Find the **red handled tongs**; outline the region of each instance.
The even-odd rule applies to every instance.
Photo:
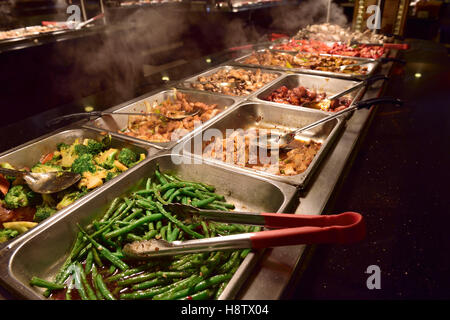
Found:
[[[154,239],[134,242],[125,245],[122,252],[130,258],[145,259],[160,256],[166,256],[198,252],[206,252],[220,250],[251,248],[255,249],[291,245],[329,243],[347,244],[362,240],[365,236],[366,230],[363,218],[358,212],[346,212],[335,215],[306,215],[275,213],[228,212],[224,211],[199,209],[192,206],[179,204],[167,204],[163,208],[178,215],[197,215],[205,219],[223,222],[264,226],[266,228],[271,230],[192,240],[167,242],[167,241]]]

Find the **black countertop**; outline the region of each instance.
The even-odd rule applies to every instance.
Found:
[[[396,67],[384,95],[398,97],[406,101],[403,107],[384,106],[378,110],[353,162],[328,208],[327,212],[357,211],[363,214],[366,220],[368,232],[366,240],[357,244],[346,246],[321,245],[309,248],[308,261],[291,292],[285,297],[291,299],[310,299],[314,300],[347,299],[450,299],[450,279],[449,234],[446,225],[450,223],[449,188],[450,105],[449,87],[450,79],[450,66],[447,52],[443,46],[425,41],[411,41],[412,49],[402,55],[407,62],[406,67]],[[367,289],[366,282],[370,274],[365,273],[369,265],[378,265],[381,271],[381,289]]]

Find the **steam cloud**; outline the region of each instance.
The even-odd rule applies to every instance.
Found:
[[[328,5],[328,0],[310,0],[301,3],[296,9],[280,12],[280,10],[274,10],[272,15],[273,21],[271,27],[275,29],[286,30],[290,30],[294,32],[311,24],[316,24],[325,23],[326,21]],[[336,24],[342,26],[346,26],[348,22],[346,17],[343,12],[343,8],[332,2],[329,23]]]

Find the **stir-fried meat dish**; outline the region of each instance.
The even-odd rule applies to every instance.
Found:
[[[191,84],[192,88],[200,90],[209,91],[228,95],[239,96],[247,95],[258,90],[268,83],[279,77],[277,74],[263,72],[259,69],[255,70],[237,69],[228,69],[224,68],[213,74],[208,76],[199,76],[196,83]]]
[[[275,52],[264,50],[263,51],[254,53],[245,59],[244,59],[243,63],[247,64],[271,66],[277,66],[285,68],[297,68],[332,72],[356,74],[366,74],[368,70],[366,66],[353,66],[340,70],[340,66],[350,65],[358,63],[359,61],[350,58],[346,58],[331,56],[322,56],[317,54],[305,53],[299,53],[295,55],[285,53]]]
[[[276,90],[269,95],[265,100],[269,101],[286,104],[301,106],[309,102],[319,102],[326,98],[327,95],[326,92],[316,92],[315,90],[311,90],[301,86],[290,89],[286,86],[282,86]],[[345,97],[340,98],[332,100],[330,106],[324,111],[332,111],[334,112],[342,110],[351,105],[352,99]]]
[[[307,142],[299,140],[295,140],[289,145],[294,149],[290,150],[284,150],[274,151],[266,150],[268,156],[261,159],[261,153],[257,146],[257,141],[260,129],[256,128],[245,130],[236,130],[225,139],[216,137],[206,143],[203,152],[203,156],[209,158],[245,167],[263,171],[277,175],[288,176],[300,174],[306,170],[321,147],[321,143],[310,141]],[[264,130],[267,135],[271,130]]]
[[[381,57],[387,50],[381,46],[355,45],[348,45],[344,43],[333,43],[332,45],[328,45],[322,41],[312,40],[303,40],[291,39],[289,42],[276,45],[273,48],[277,50],[292,51],[297,51],[315,53],[329,54],[347,56],[369,58],[373,59],[377,59]]]
[[[156,142],[170,142],[173,134],[175,140],[188,132],[193,130],[196,123],[200,124],[207,121],[222,111],[217,104],[213,104],[209,105],[198,101],[193,101],[187,95],[177,91],[173,99],[168,99],[162,103],[151,106],[146,102],[148,113],[156,113],[162,115],[140,116],[130,116],[128,126],[124,131],[119,131],[121,133],[144,140]],[[177,114],[181,115],[187,113],[191,113],[198,108],[199,112],[196,115],[187,117],[182,120],[174,120],[166,118],[165,116],[172,117]]]

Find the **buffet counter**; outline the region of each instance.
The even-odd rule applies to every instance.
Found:
[[[167,163],[168,156],[185,157],[183,145],[201,133],[203,128],[218,126],[237,111],[240,107],[258,104],[294,113],[296,108],[280,106],[275,103],[259,101],[261,93],[280,79],[293,74],[304,75],[305,71],[273,69],[261,67],[262,72],[277,74],[278,80],[269,80],[251,94],[231,97],[221,94],[204,92],[200,95],[194,95],[195,87],[185,89],[202,76],[206,76],[218,67],[251,68],[247,65],[240,65],[238,60],[249,52],[227,51],[215,56],[203,57],[201,63],[190,63],[191,69],[177,75],[178,67],[164,72],[165,79],[171,81],[162,86],[151,85],[141,88],[143,95],[129,101],[113,103],[109,111],[145,110],[140,104],[144,101],[151,102],[165,100],[156,94],[163,92],[169,93],[175,86],[179,92],[193,95],[202,103],[226,106],[216,118],[206,121],[203,127],[195,129],[174,143],[157,143],[144,141],[142,137],[123,134],[123,128],[107,127],[108,123],[95,120],[78,122],[58,129],[61,134],[73,130],[85,130],[99,133],[108,131],[121,147],[125,141],[145,149],[147,154],[146,159],[108,184],[100,187],[84,198],[59,212],[24,234],[0,247],[0,277],[3,284],[16,295],[23,298],[42,298],[26,279],[35,271],[48,277],[55,272],[54,265],[46,269],[33,269],[32,262],[20,267],[24,257],[37,241],[51,241],[44,237],[44,233],[58,230],[54,236],[61,235],[61,228],[76,229],[75,224],[80,217],[87,218],[87,214],[97,206],[104,206],[102,194],[106,193],[119,195],[122,190],[140,176],[154,170],[156,162],[162,167],[177,170],[184,176],[192,178],[196,173],[208,183],[214,185],[214,177],[218,178],[217,187],[228,192],[233,198],[246,184],[260,190],[261,196],[257,192],[237,207],[312,215],[323,214],[336,186],[358,149],[358,143],[370,124],[376,107],[354,111],[350,117],[345,116],[336,121],[332,139],[325,138],[321,141],[326,149],[314,165],[314,169],[290,179],[241,168],[234,165],[225,165],[212,161],[204,168],[209,175],[202,174],[197,170],[189,170],[187,164],[179,168]],[[218,299],[281,299],[302,266],[306,245],[300,245],[260,250],[247,256]],[[62,112],[73,111],[68,105],[66,111],[54,109],[41,116],[28,119],[16,124],[18,132],[24,132],[23,136],[18,135],[11,140],[22,143],[48,131],[46,137],[35,140],[34,144],[50,139],[55,133],[42,124]],[[387,82],[379,81],[370,85],[353,97],[354,102],[382,96]],[[374,65],[371,71],[388,76],[392,70],[393,62]],[[322,118],[331,113],[330,110],[308,110],[301,107],[297,112]],[[27,150],[35,150],[32,142],[13,150],[18,153]],[[4,159],[13,159],[11,150],[0,155]],[[23,128],[40,127],[30,135]],[[273,197],[268,200],[260,198],[266,191]],[[3,150],[11,147],[11,141],[4,141]],[[397,57],[397,51],[390,50],[390,57]],[[231,183],[235,179],[242,181],[242,186]],[[65,248],[58,247],[56,251],[61,252]],[[2,298],[9,298],[5,291]],[[314,72],[308,76],[320,76]],[[13,124],[7,130],[14,130]],[[52,254],[47,248],[45,253]]]

